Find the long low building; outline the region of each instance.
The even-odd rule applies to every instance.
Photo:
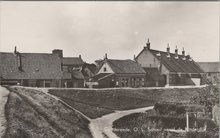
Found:
[[[79,72],[75,71],[71,72],[67,72],[63,71],[62,63],[62,59],[63,59],[59,54],[55,53],[21,53],[17,51],[15,46],[15,48],[14,53],[12,53],[0,52],[0,84],[3,85],[18,85],[34,87],[83,87],[83,76]],[[82,83],[82,84],[78,84],[78,81]],[[69,83],[72,82],[72,84]]]

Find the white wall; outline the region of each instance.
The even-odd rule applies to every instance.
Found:
[[[147,48],[136,58],[138,59],[136,59],[139,64],[141,64],[142,67],[154,67],[158,68],[159,62],[159,60],[155,57],[154,56]]]
[[[108,63],[104,63],[100,69],[97,74],[104,73],[114,73],[110,66],[109,67]],[[104,72],[104,68],[106,68],[106,72]]]

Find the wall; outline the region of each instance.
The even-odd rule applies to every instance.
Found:
[[[84,86],[84,80],[82,79],[78,80],[76,79],[70,79],[68,80],[62,80],[62,86],[60,87],[66,88],[64,87],[71,88],[83,88]]]
[[[118,80],[118,87],[145,87],[146,85],[146,74],[116,74],[116,84]],[[126,85],[126,80],[128,81],[126,86],[125,83]]]
[[[154,67],[158,68],[159,63],[160,64],[158,59],[155,57],[154,56],[146,47],[144,51],[142,51],[142,53],[137,57],[136,61],[140,64],[141,64],[142,67]]]
[[[105,77],[102,79],[98,81],[98,86],[94,86],[96,87],[101,88],[107,88],[116,87],[115,84],[116,83],[115,80],[115,75],[112,75]]]

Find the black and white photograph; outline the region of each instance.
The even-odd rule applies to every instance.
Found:
[[[220,81],[220,1],[214,1],[0,1],[0,138],[7,138],[219,138],[219,120],[220,110],[219,103]]]

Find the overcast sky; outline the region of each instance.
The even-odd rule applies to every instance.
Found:
[[[84,61],[89,62],[93,62],[94,60],[103,58],[104,54],[108,52],[108,58],[127,59],[133,59],[133,54],[137,55],[144,47],[148,38],[150,38],[151,48],[165,51],[168,42],[173,53],[176,44],[179,49],[179,54],[183,46],[188,54],[189,52],[195,61],[219,61],[219,41],[220,23],[219,19],[220,13],[220,2],[129,2],[61,2],[57,1],[51,2],[42,2],[38,1],[32,2],[4,2],[0,1],[0,52],[13,52],[15,44],[20,52],[49,53],[54,49],[63,49],[64,56],[77,56],[81,54]]]

